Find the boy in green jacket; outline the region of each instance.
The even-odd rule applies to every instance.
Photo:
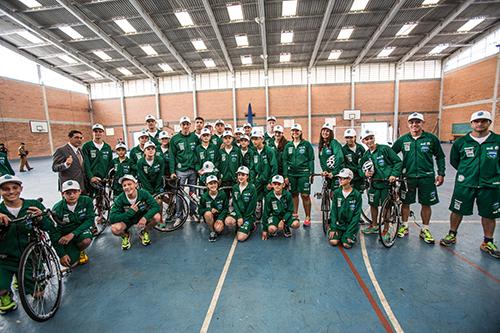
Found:
[[[240,146],[239,144],[240,151],[242,155],[242,165],[246,166],[246,167],[250,168],[251,164],[251,160],[253,159],[254,150],[253,146],[250,141],[250,137],[246,135],[242,135],[240,138]]]
[[[121,178],[120,182],[123,188],[123,193],[116,197],[110,213],[110,221],[112,224],[111,229],[113,234],[122,238],[122,249],[127,250],[131,248],[129,228],[135,224],[140,231],[139,235],[142,245],[146,246],[151,244],[149,232],[161,219],[160,213],[160,207],[151,194],[144,190],[137,188],[137,180],[131,175],[126,175]]]
[[[251,139],[255,149],[250,164],[250,181],[255,185],[257,193],[257,202],[261,201],[265,195],[271,188],[271,180],[273,176],[277,174],[278,165],[276,159],[275,151],[264,143],[264,134],[259,130],[254,130]]]
[[[356,242],[362,207],[362,197],[360,193],[351,186],[351,182],[354,177],[354,173],[349,168],[344,168],[339,172],[338,176],[341,187],[337,188],[333,193],[332,203],[330,216],[329,242],[332,246],[336,246],[342,243],[343,247],[347,249],[351,248]]]
[[[370,130],[364,130],[362,134],[362,142],[367,145],[368,149],[360,160],[359,165],[363,166],[367,161],[370,166],[369,170],[363,171],[363,168],[359,171],[361,176],[371,177],[380,181],[373,181],[368,191],[368,200],[370,207],[372,221],[370,226],[364,229],[362,233],[369,234],[374,234],[378,233],[378,207],[381,206],[388,194],[388,190],[390,185],[384,182],[386,180],[391,183],[393,182],[400,176],[402,167],[402,161],[397,155],[389,146],[375,143],[375,134]]]
[[[201,140],[201,144],[195,148],[196,158],[195,169],[200,177],[200,184],[205,184],[206,179],[207,175],[203,175],[204,171],[203,167],[205,162],[209,161],[213,163],[216,169],[218,167],[220,159],[220,148],[211,143],[211,134],[209,129],[203,128],[200,136]]]
[[[138,139],[139,140],[139,144],[131,149],[129,153],[129,157],[131,160],[133,165],[136,166],[139,159],[141,159],[144,155],[144,147],[145,143],[149,141],[149,135],[147,131],[142,129],[140,135]]]
[[[275,175],[272,179],[273,190],[266,195],[262,223],[262,240],[267,240],[269,236],[274,237],[278,231],[283,231],[284,237],[289,238],[292,234],[290,228],[297,229],[301,225],[298,219],[294,214],[294,205],[291,192],[284,190],[284,178],[280,175]]]
[[[5,174],[11,175],[15,175],[15,173],[11,166],[9,161],[8,158],[7,153],[0,151],[0,176],[7,175]]]
[[[165,167],[164,168],[164,174],[166,177],[170,177],[170,169],[169,165],[170,159],[170,151],[169,147],[170,137],[169,133],[165,131],[161,131],[159,135],[160,144],[157,149],[157,155],[159,154],[163,159]]]
[[[228,208],[229,202],[226,193],[218,190],[219,184],[216,176],[207,176],[206,183],[208,190],[203,193],[200,199],[199,208],[199,215],[203,217],[204,220],[210,229],[209,242],[215,242],[219,234],[223,232],[225,227],[224,222],[228,213]]]
[[[338,186],[338,181],[335,176],[344,167],[344,157],[341,144],[334,138],[333,125],[329,123],[325,123],[321,128],[320,137],[318,148],[320,164],[322,170],[322,174],[326,176],[329,181],[331,190],[335,190]]]
[[[364,183],[363,177],[359,175],[359,161],[365,153],[365,148],[360,144],[356,142],[357,132],[353,129],[348,129],[344,131],[344,136],[346,143],[342,148],[344,156],[344,167],[350,169],[353,173],[354,177],[351,182],[351,185],[357,190],[361,192],[363,191]]]
[[[148,191],[152,195],[160,194],[163,190],[163,176],[165,172],[164,169],[165,167],[163,158],[156,155],[156,145],[150,141],[145,144],[145,153],[144,157],[139,160],[137,164],[137,174],[139,183],[142,189]]]
[[[255,213],[257,201],[257,193],[254,185],[248,182],[250,170],[245,166],[240,166],[237,171],[237,175],[238,183],[233,186],[232,191],[232,199],[233,211],[227,217],[225,223],[227,226],[238,225],[237,237],[238,241],[243,242],[248,238],[255,228],[255,219],[256,221]]]
[[[122,185],[118,182],[120,178],[127,174],[135,175],[136,167],[133,163],[131,159],[126,156],[127,148],[126,144],[119,143],[115,146],[115,150],[118,156],[113,159],[114,175],[112,187],[114,198],[123,192]]]
[[[91,229],[94,223],[95,216],[93,203],[90,197],[82,195],[79,183],[73,180],[68,180],[62,184],[62,191],[63,199],[58,202],[53,206],[52,210],[54,214],[60,222],[56,227],[55,240],[60,246],[55,248],[57,253],[63,266],[68,267],[80,264],[82,265],[88,263],[89,259],[85,251],[91,244],[93,235]]]
[[[229,131],[225,131],[223,134],[223,147],[219,150],[220,152],[221,160],[220,158],[219,170],[221,174],[221,186],[233,186],[236,181],[236,172],[238,167],[242,165],[242,156],[239,148],[232,145],[233,139],[232,133]]]

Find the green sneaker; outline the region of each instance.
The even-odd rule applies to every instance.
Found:
[[[12,287],[14,290],[18,290],[19,289],[18,282],[16,275],[14,275],[13,278],[12,283]]]
[[[429,244],[435,244],[435,240],[430,232],[430,230],[428,229],[421,229],[419,237],[426,243]]]
[[[145,231],[145,230],[140,233],[140,237],[141,239],[142,245],[146,246],[151,244],[151,242],[150,237],[148,231]]]
[[[404,225],[401,225],[398,231],[397,236],[400,238],[402,238],[408,235],[409,233],[409,227]]]
[[[365,234],[377,234],[379,230],[378,226],[370,226],[372,225],[369,226],[361,231]]]
[[[167,228],[167,224],[162,222],[158,223],[157,222],[156,228],[158,229],[165,230]]]
[[[17,305],[15,301],[12,299],[11,295],[8,291],[7,293],[1,296],[0,297],[0,314],[5,314],[9,312],[13,311],[17,309]]]
[[[493,242],[486,242],[488,243],[483,242],[480,246],[481,251],[482,251],[497,259],[500,259],[500,252],[497,247]]]
[[[122,242],[122,250],[127,250],[131,248],[130,238],[130,234],[125,234],[121,236]]]
[[[447,247],[448,247],[456,243],[456,235],[454,235],[450,233],[448,233],[445,237],[440,240],[440,245]]]

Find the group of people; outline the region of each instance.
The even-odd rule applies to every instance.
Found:
[[[0,143],[0,176],[6,174],[14,175],[15,173],[12,168],[8,159],[8,149],[6,148],[4,143]],[[18,148],[18,154],[20,161],[19,172],[25,172],[30,171],[34,168],[29,165],[28,156],[29,152],[26,148],[25,142],[21,142]]]
[[[288,238],[301,224],[298,213],[300,199],[304,209],[303,227],[311,226],[311,183],[315,168],[314,146],[303,138],[302,126],[296,123],[290,128],[291,140],[285,138],[283,126],[278,125],[275,117],[267,117],[267,130],[247,124],[234,130],[221,119],[212,124],[197,116],[193,132],[190,117],[182,117],[179,122],[180,130],[172,136],[168,132],[158,129],[155,116],[147,115],[145,129],[139,134],[139,144],[131,149],[121,142],[113,148],[103,140],[105,127],[97,123],[92,127],[93,139],[83,144],[83,133],[74,129],[68,134],[69,142],[54,152],[52,170],[59,173],[59,188],[63,197],[52,209],[60,222],[56,227],[43,222],[63,266],[71,266],[88,262],[85,250],[91,243],[95,215],[92,198],[96,188],[114,169],[113,186],[114,201],[110,213],[112,234],[121,237],[123,251],[131,247],[130,228],[136,224],[143,246],[151,244],[149,232],[154,225],[163,223],[160,205],[153,197],[165,190],[169,180],[188,185],[203,184],[207,189],[201,193],[197,212],[195,205],[189,205],[192,220],[202,219],[210,230],[209,241],[214,241],[227,228],[234,228],[239,241],[244,241],[257,229],[258,216],[262,225],[261,238],[265,240],[280,234]],[[409,133],[401,136],[392,146],[376,143],[374,131],[363,130],[360,137],[367,150],[356,141],[358,134],[353,128],[344,132],[345,145],[341,145],[334,137],[334,127],[327,123],[321,127],[318,150],[322,175],[329,180],[332,191],[332,201],[328,239],[330,244],[351,248],[356,242],[359,229],[365,179],[370,179],[367,195],[373,222],[361,231],[366,234],[377,233],[379,208],[388,194],[390,184],[400,178],[405,178],[407,186],[401,190],[403,224],[397,233],[400,238],[409,234],[408,220],[411,204],[415,203],[418,195],[423,225],[419,237],[429,245],[435,242],[429,228],[432,206],[439,202],[437,187],[443,184],[445,173],[445,156],[438,137],[423,130],[424,116],[416,112],[408,116]],[[477,111],[470,118],[472,131],[453,143],[450,160],[457,173],[451,205],[450,231],[439,243],[445,247],[456,243],[458,228],[463,216],[472,214],[473,202],[477,202],[485,235],[479,249],[498,259],[500,254],[493,240],[495,221],[500,215],[500,136],[489,129],[492,121],[489,111]],[[21,224],[8,225],[11,220],[29,213],[41,217],[44,206],[37,201],[21,199],[22,180],[1,168],[0,194],[4,200],[0,204],[0,223],[9,226],[0,241],[0,313],[11,311],[16,306],[11,296],[11,283],[23,250],[27,244],[27,229]],[[197,192],[191,187],[190,196]]]

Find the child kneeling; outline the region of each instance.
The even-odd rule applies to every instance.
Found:
[[[337,189],[333,192],[333,196],[330,219],[329,243],[333,246],[337,246],[341,241],[344,248],[350,248],[355,244],[359,227],[360,218],[362,206],[362,195],[350,185],[353,178],[353,173],[350,169],[344,168],[340,172],[337,176],[338,176],[341,187]]]
[[[203,217],[210,230],[209,242],[215,242],[219,234],[223,232],[225,226],[224,221],[227,215],[229,202],[226,193],[218,190],[219,185],[217,176],[211,175],[206,178],[206,183],[208,190],[204,192],[200,199],[199,210],[199,215]]]

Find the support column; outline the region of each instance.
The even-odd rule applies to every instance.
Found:
[[[196,79],[194,73],[191,77],[192,88],[193,104],[193,113],[195,119],[198,115],[197,107],[196,88]]]
[[[43,105],[44,109],[45,118],[47,122],[48,131],[49,143],[51,155],[53,155],[54,151],[54,147],[52,134],[50,117],[49,113],[46,89],[41,72],[41,67],[38,63],[37,66],[37,71],[39,82],[41,86],[42,92]]]
[[[88,98],[89,108],[89,116],[91,125],[95,124],[94,123],[93,107],[92,103],[91,92],[91,87],[89,83],[86,87],[87,89]]]
[[[265,122],[267,125],[267,118],[268,118],[270,114],[269,109],[269,87],[268,83],[269,79],[268,78],[268,74],[266,73],[264,78],[265,84],[265,98],[266,116]]]
[[[444,73],[445,61],[441,61],[441,74],[440,89],[439,104],[439,108],[437,124],[438,132],[437,130],[438,139],[441,140],[442,120],[443,106],[444,86]]]
[[[354,74],[355,76],[356,67],[354,66],[352,67],[351,68],[350,74],[351,86],[350,105],[350,109],[353,110],[355,109],[355,89]],[[351,118],[350,123],[350,127],[354,129],[355,123],[354,124],[355,120]]]
[[[392,142],[396,142],[394,141],[398,138],[399,132],[399,95],[401,68],[402,68],[400,63],[396,64],[395,73],[395,78],[394,99],[394,109],[393,130],[393,135]]]
[[[234,130],[236,130],[237,124],[237,118],[236,99],[236,80],[234,72],[232,75],[232,99],[233,117],[233,122]]]
[[[159,80],[157,77],[154,82],[155,92],[155,99],[156,113],[156,117],[157,119],[161,119],[160,104],[159,85]]]
[[[120,102],[121,112],[122,122],[123,138],[125,145],[129,148],[130,148],[128,142],[128,132],[126,122],[126,116],[125,101],[124,90],[124,86],[123,82],[119,82],[120,88]]]
[[[311,119],[312,109],[311,90],[311,78],[310,71],[308,68],[307,75],[307,93],[308,111],[307,115],[308,121],[308,139],[311,143],[312,138],[312,134],[311,132],[312,128]]]
[[[491,129],[496,132],[495,129],[495,121],[497,108],[498,90],[499,83],[500,77],[500,50],[497,54],[497,61],[496,72],[494,89],[493,94],[492,109],[491,113],[492,117],[492,120]]]

